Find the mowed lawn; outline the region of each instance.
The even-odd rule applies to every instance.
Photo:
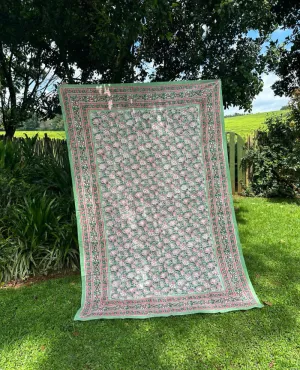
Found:
[[[25,135],[25,133],[28,137],[32,137],[38,134],[40,138],[43,138],[45,134],[46,133],[49,138],[54,139],[65,139],[66,137],[65,132],[63,131],[16,131],[15,134],[16,137],[24,137]]]
[[[268,116],[285,114],[289,111],[275,111],[273,112],[261,113],[253,114],[249,114],[242,116],[231,117],[225,118],[225,127],[226,131],[231,131],[236,133],[240,135],[245,138],[249,135],[253,134],[253,131],[263,127],[263,123]],[[30,138],[38,133],[40,137],[43,137],[46,132],[48,137],[56,139],[65,139],[65,131],[17,131],[15,135],[18,137],[22,136],[26,133]]]
[[[245,257],[251,279],[261,301],[266,302],[264,308],[218,314],[199,314],[140,320],[129,319],[123,320],[96,320],[84,322],[74,322],[73,318],[80,304],[81,287],[79,275],[34,284],[28,287],[0,289],[0,370],[25,369],[31,370],[98,369],[210,369],[274,369],[295,370],[300,368],[300,211],[299,202],[237,197],[235,201],[239,229]]]
[[[245,138],[249,135],[253,134],[253,131],[259,129],[266,129],[263,124],[266,118],[272,116],[278,116],[287,114],[289,112],[284,110],[279,110],[281,111],[276,111],[263,113],[249,114],[243,116],[229,117],[225,117],[225,127],[226,131],[231,131],[236,133],[240,135]]]

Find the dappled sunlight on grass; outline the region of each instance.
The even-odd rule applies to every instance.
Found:
[[[0,369],[16,369],[20,370],[24,369],[39,370],[43,368],[43,363],[47,361],[48,355],[51,351],[51,341],[46,337],[45,337],[42,332],[38,335],[27,335],[11,343],[4,344],[3,348],[1,348],[0,357]]]
[[[86,369],[225,369],[298,369],[300,361],[300,322],[299,318],[300,296],[300,238],[299,231],[300,209],[297,202],[238,197],[235,204],[242,245],[246,262],[252,282],[259,297],[266,304],[264,308],[218,314],[200,314],[138,320],[97,320],[82,322],[72,320],[80,304],[81,289],[79,276],[74,276],[48,281],[17,289],[0,289],[0,311],[4,313],[0,318],[0,369],[39,369],[43,370]],[[23,356],[28,358],[20,362]]]

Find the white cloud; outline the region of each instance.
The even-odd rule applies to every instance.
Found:
[[[280,110],[280,108],[288,103],[289,99],[290,98],[284,97],[275,96],[273,91],[271,88],[272,84],[279,78],[273,73],[267,74],[269,75],[263,74],[262,76],[264,84],[263,91],[254,99],[252,113],[266,112],[271,111]],[[244,113],[243,110],[240,110],[236,107],[231,107],[225,110],[225,115],[237,113]]]

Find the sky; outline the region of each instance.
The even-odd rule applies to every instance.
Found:
[[[254,99],[252,113],[265,112],[277,110],[280,110],[281,107],[287,104],[289,100],[287,97],[283,97],[275,96],[273,91],[271,88],[272,84],[279,78],[273,73],[267,74],[269,75],[263,74],[262,76],[264,84],[263,91]],[[290,30],[277,29],[271,36],[273,40],[278,40],[278,42],[283,42],[286,36],[291,34]],[[244,111],[240,110],[236,107],[231,107],[225,110],[225,115],[237,113],[244,113]],[[247,34],[255,39],[258,35],[258,31],[251,31]],[[263,46],[262,53],[265,49]]]
[[[252,113],[266,112],[280,110],[283,106],[287,104],[289,100],[287,97],[283,97],[275,96],[273,91],[271,87],[278,78],[274,73],[264,74],[263,73],[262,77],[264,84],[262,92],[254,99],[253,104]],[[271,36],[272,40],[274,41],[278,40],[279,43],[282,43],[285,39],[285,38],[291,34],[291,30],[285,30],[278,28]],[[236,113],[245,113],[244,110],[241,110],[237,107],[231,107],[225,110],[225,115],[230,115]],[[248,36],[254,38],[258,37],[258,31],[253,30],[248,32]],[[148,73],[153,72],[153,64],[149,63]],[[266,47],[263,45],[262,52],[263,54],[266,50]]]

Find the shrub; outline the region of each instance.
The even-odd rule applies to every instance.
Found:
[[[20,204],[11,207],[9,214],[1,220],[1,231],[2,239],[0,242],[0,260],[2,264],[6,261],[6,267],[7,271],[4,270],[2,278],[11,279],[24,278],[32,274],[41,273],[45,273],[50,270],[55,270],[65,268],[71,268],[75,269],[78,265],[78,248],[76,234],[75,218],[74,213],[69,220],[69,215],[61,213],[61,208],[59,204],[59,200],[50,197],[45,194],[36,196],[28,194]]]
[[[254,146],[248,150],[242,162],[244,167],[250,166],[252,168],[251,185],[247,191],[255,195],[271,197],[279,196],[282,197],[292,197],[299,196],[300,190],[300,103],[300,95],[296,91],[290,104],[290,112],[286,115],[267,118],[265,123],[267,127],[267,131],[258,131],[255,140]]]
[[[67,268],[77,269],[79,265],[79,258],[75,212],[70,171],[66,142],[62,141],[38,140],[37,136],[33,138],[16,139],[12,141],[0,141],[0,261],[0,281],[28,277],[29,275]]]

